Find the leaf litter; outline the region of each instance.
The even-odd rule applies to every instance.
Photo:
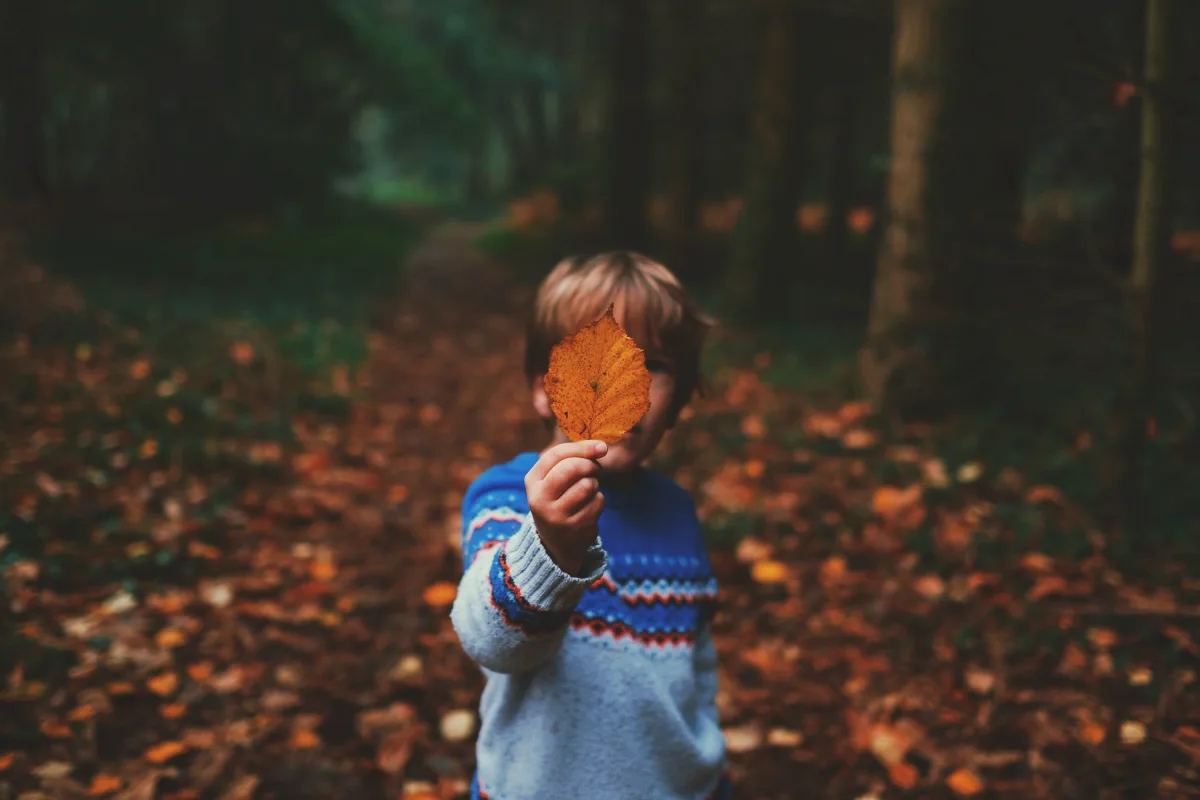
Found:
[[[267,337],[218,341],[184,358],[153,330],[77,304],[68,309],[80,341],[60,341],[37,328],[2,346],[0,367],[11,377],[0,433],[0,488],[11,511],[0,526],[0,564],[5,580],[0,716],[0,793],[152,798],[465,797],[471,773],[480,675],[460,650],[446,615],[458,579],[459,502],[468,483],[490,464],[543,443],[518,369],[526,291],[506,288],[509,312],[494,314],[496,291],[464,280],[454,300],[415,287],[369,334],[369,359],[357,370],[318,380],[281,369]],[[718,371],[711,395],[684,414],[656,460],[695,494],[723,590],[715,631],[721,659],[720,705],[740,797],[1097,797],[1112,786],[1142,797],[1187,796],[1200,764],[1200,712],[1196,676],[1200,585],[1179,565],[1166,565],[1153,584],[1125,575],[1083,510],[1057,487],[1030,484],[1005,466],[947,459],[921,431],[884,431],[864,404],[825,405],[766,383],[764,358]],[[350,383],[349,406],[281,402],[299,395],[344,397]],[[467,239],[437,252],[470,263]],[[1062,552],[1065,536],[1083,544],[1079,552]]]

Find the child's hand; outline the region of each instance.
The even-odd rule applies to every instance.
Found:
[[[597,521],[605,503],[597,478],[600,468],[596,460],[607,452],[607,444],[597,441],[581,441],[559,444],[545,451],[525,477],[526,492],[535,525],[547,552],[559,567],[569,574],[576,576],[582,567],[585,552],[595,541],[597,534]]]

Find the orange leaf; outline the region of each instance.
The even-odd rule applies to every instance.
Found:
[[[921,502],[924,488],[919,484],[915,484],[903,490],[892,486],[883,486],[877,489],[872,499],[872,511],[888,524],[904,528],[914,528],[924,520],[925,512]]]
[[[69,727],[59,722],[51,720],[47,720],[42,722],[40,729],[43,734],[50,738],[70,738],[72,734]]]
[[[121,779],[104,773],[97,773],[94,777],[87,791],[88,796],[98,797],[106,795],[116,791],[122,787],[123,783]]]
[[[319,736],[313,731],[306,728],[302,728],[297,730],[293,733],[289,743],[289,747],[296,750],[317,748],[321,743]]]
[[[163,628],[156,636],[156,643],[161,647],[165,649],[175,648],[184,645],[187,640],[185,635],[179,630],[172,628]]]
[[[190,679],[198,683],[202,683],[208,679],[213,674],[213,666],[211,662],[207,661],[203,661],[192,664],[187,667],[187,673]]]
[[[645,366],[645,354],[618,323],[611,304],[604,316],[566,338],[552,349],[545,389],[560,427],[571,441],[595,439],[612,444],[618,442],[648,412],[651,377]]]
[[[980,778],[972,771],[966,768],[959,768],[946,779],[947,786],[958,795],[965,796],[972,796],[983,792],[983,784]]]
[[[5,771],[13,764],[16,758],[16,752],[7,752],[9,753],[0,754],[0,771]]]
[[[916,784],[919,776],[917,769],[911,764],[907,762],[898,762],[888,766],[889,777],[894,785],[905,790],[913,788]]]
[[[229,356],[231,360],[240,365],[244,366],[253,362],[256,356],[255,350],[252,344],[243,341],[239,341],[230,345],[229,350]]]
[[[847,570],[847,563],[844,557],[840,556],[832,556],[823,563],[820,570],[820,576],[823,583],[828,584],[833,584],[838,582],[845,577]]]
[[[442,607],[451,605],[453,603],[457,593],[457,585],[447,582],[438,582],[429,586],[424,590],[423,597],[425,604],[434,607]]]
[[[147,687],[155,694],[161,696],[166,696],[173,693],[176,689],[178,684],[178,679],[175,673],[169,672],[155,676],[147,681]]]
[[[108,684],[107,688],[110,695],[117,696],[133,694],[136,690],[134,684],[124,681],[113,682]]]
[[[310,575],[314,580],[321,581],[330,581],[337,575],[337,566],[332,562],[321,558],[310,563],[309,568]]]
[[[163,718],[170,720],[177,719],[183,716],[187,710],[187,706],[183,704],[169,704],[162,707],[160,711]]]
[[[147,761],[157,764],[161,764],[171,760],[182,754],[188,750],[188,746],[182,742],[178,741],[166,741],[152,747],[145,752],[144,757]]]
[[[765,584],[778,584],[786,581],[789,577],[787,567],[784,563],[772,560],[764,560],[754,563],[751,569],[751,577],[756,583]]]
[[[80,722],[96,717],[96,710],[90,704],[82,704],[71,711],[68,715],[69,721]]]
[[[1106,736],[1106,730],[1104,726],[1094,721],[1087,721],[1081,728],[1079,732],[1079,737],[1082,742],[1093,746],[1101,744],[1104,740]]]

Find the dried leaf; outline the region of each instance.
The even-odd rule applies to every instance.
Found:
[[[1106,736],[1106,729],[1103,725],[1095,721],[1089,720],[1082,725],[1079,731],[1079,739],[1084,743],[1095,746],[1101,744],[1104,740]]]
[[[564,339],[551,352],[549,369],[545,379],[545,389],[559,426],[571,441],[594,439],[615,444],[648,412],[651,377],[645,366],[645,354],[617,322],[611,305],[604,316]]]
[[[97,797],[113,793],[123,786],[123,781],[119,778],[102,772],[95,774],[87,791],[88,796]]]
[[[454,742],[467,740],[475,731],[475,713],[467,709],[460,709],[447,712],[441,719],[439,728],[443,740]]]
[[[13,752],[0,754],[0,772],[7,770],[15,761],[17,753]]]
[[[755,562],[751,569],[751,577],[756,583],[765,584],[777,584],[787,581],[789,576],[787,565],[779,561],[769,560]]]
[[[784,728],[773,728],[768,732],[766,741],[768,745],[776,747],[790,748],[800,746],[804,740],[804,736],[800,731]]]
[[[452,604],[457,594],[457,586],[449,582],[439,582],[431,585],[426,588],[423,593],[423,599],[426,605],[433,607],[446,607]]]
[[[921,502],[924,490],[922,484],[915,484],[903,489],[892,486],[882,486],[876,490],[872,499],[872,511],[887,524],[905,529],[917,527],[924,519],[925,512]]]
[[[44,720],[39,728],[46,737],[63,739],[72,737],[72,733],[69,727],[55,720]]]
[[[725,728],[724,733],[727,749],[733,753],[746,753],[757,749],[763,745],[763,734],[760,728],[754,725],[746,725],[744,726]]]
[[[289,742],[289,747],[295,750],[310,749],[319,747],[321,743],[320,737],[313,731],[307,728],[299,728],[293,732]]]
[[[145,751],[144,758],[151,763],[158,764],[162,764],[175,758],[182,754],[188,750],[188,746],[182,742],[178,741],[167,741],[158,744]]]
[[[163,628],[156,636],[155,640],[157,645],[165,649],[170,649],[179,647],[187,643],[187,639],[184,633],[174,628]]]
[[[1147,730],[1144,724],[1135,720],[1127,720],[1120,726],[1120,738],[1123,743],[1129,745],[1137,745],[1143,743],[1147,737]]]
[[[922,737],[922,731],[914,724],[903,720],[895,725],[877,724],[871,727],[868,734],[868,747],[881,763],[889,767],[903,761],[911,749]]]
[[[219,800],[251,800],[258,786],[260,779],[254,775],[243,775],[232,782],[228,789],[220,796]]]
[[[971,769],[961,768],[951,774],[946,780],[946,785],[959,796],[972,796],[981,793],[984,787],[982,781]]]
[[[888,765],[888,772],[891,782],[900,789],[910,789],[915,786],[919,777],[918,771],[912,764],[904,761]]]
[[[376,763],[379,769],[388,775],[397,775],[402,773],[411,758],[416,732],[413,728],[395,730],[386,735],[380,743],[376,758]]]
[[[156,676],[147,680],[147,687],[155,694],[164,697],[171,694],[177,689],[178,683],[178,679],[176,674],[172,672],[168,672]]]

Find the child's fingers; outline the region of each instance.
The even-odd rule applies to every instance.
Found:
[[[599,470],[599,465],[595,461],[585,458],[573,457],[561,461],[552,468],[547,476],[543,479],[541,489],[545,498],[551,501],[555,501],[562,497],[568,490],[582,479],[596,474]]]
[[[579,458],[586,459],[597,458],[607,453],[607,444],[596,440],[588,440],[577,442],[569,442],[554,446],[546,450],[527,474],[527,478],[537,482],[543,480],[556,465],[569,458]]]
[[[566,490],[556,504],[561,509],[564,516],[568,517],[580,510],[593,498],[598,490],[599,484],[594,477],[585,477],[575,483]]]
[[[567,521],[568,526],[579,528],[592,525],[597,522],[604,507],[604,494],[597,492],[593,498],[581,509],[570,516]]]

